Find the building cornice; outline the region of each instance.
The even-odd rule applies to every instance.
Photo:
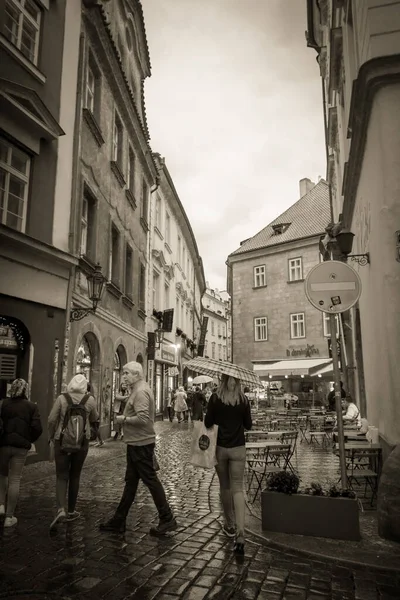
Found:
[[[365,150],[368,131],[368,126],[376,93],[383,87],[400,83],[400,54],[372,59],[362,65],[357,78],[353,84],[349,121],[349,137],[351,137],[351,144],[345,183],[343,191],[344,195],[343,212],[343,222],[345,227],[350,227],[352,221]]]

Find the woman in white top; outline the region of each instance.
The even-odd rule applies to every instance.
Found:
[[[345,399],[344,398],[342,402],[342,406],[346,411],[343,415],[343,420],[346,425],[354,425],[360,428],[361,424],[361,415],[359,409],[353,401],[350,395],[347,395]]]

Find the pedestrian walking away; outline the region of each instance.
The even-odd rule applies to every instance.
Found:
[[[24,379],[18,378],[11,383],[10,397],[0,401],[0,518],[4,518],[4,527],[8,528],[17,524],[17,519],[14,515],[19,495],[21,476],[28,452],[33,444],[42,435],[42,427],[38,408],[36,404],[28,400],[28,384]]]
[[[236,538],[234,549],[236,554],[244,554],[245,505],[244,488],[244,478],[246,458],[245,437],[245,429],[250,431],[252,424],[250,405],[248,399],[240,390],[240,381],[232,376],[222,375],[221,383],[216,393],[212,394],[208,404],[204,422],[206,429],[218,424],[216,456],[217,460],[216,471],[219,479],[221,499],[224,515],[223,531],[227,536]]]
[[[203,421],[203,416],[207,405],[207,401],[205,395],[201,390],[200,386],[196,386],[195,391],[193,395],[192,408],[192,420],[196,420]]]
[[[175,402],[174,407],[175,407],[175,411],[177,415],[178,423],[180,423],[184,420],[186,411],[188,410],[187,401],[187,395],[185,391],[183,386],[180,386],[177,391],[174,398]]]
[[[167,398],[167,408],[169,421],[171,422],[173,421],[174,413],[174,402],[173,398],[172,389],[168,387]]]
[[[123,423],[124,441],[127,445],[127,464],[125,478],[125,487],[119,504],[114,515],[107,522],[100,524],[100,531],[124,532],[126,528],[126,519],[135,498],[139,482],[141,479],[151,494],[158,512],[159,520],[158,526],[151,528],[150,533],[154,535],[163,535],[177,528],[177,524],[167,500],[163,486],[158,478],[154,459],[155,439],[154,421],[155,415],[155,405],[153,393],[145,381],[141,364],[136,362],[130,362],[123,367],[122,380],[129,390],[129,397],[125,407],[124,414],[117,417],[118,422]]]
[[[115,396],[113,408],[114,412],[114,426],[115,432],[114,437],[114,441],[116,441],[119,435],[122,441],[123,437],[123,432],[121,423],[118,421],[117,417],[123,415],[127,399],[129,395],[129,391],[125,384],[121,383],[119,391]]]
[[[104,441],[103,441],[100,429],[100,421],[96,421],[98,422],[91,424],[91,441],[96,441],[95,445],[96,447],[100,447],[104,446]],[[94,397],[92,385],[91,385],[89,381],[87,388],[87,392]]]
[[[88,384],[86,377],[81,373],[72,378],[67,387],[67,392],[60,395],[55,402],[48,418],[48,433],[49,443],[54,444],[54,452],[56,471],[56,491],[57,513],[50,526],[51,529],[58,523],[67,520],[76,520],[81,515],[75,510],[79,489],[81,472],[88,452],[91,429],[99,420],[95,399],[91,394],[87,392]]]

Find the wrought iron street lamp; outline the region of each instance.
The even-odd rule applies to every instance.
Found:
[[[71,322],[80,320],[90,313],[95,313],[99,302],[101,299],[106,279],[101,271],[101,265],[98,263],[93,271],[86,275],[88,287],[88,297],[92,304],[92,308],[72,308],[70,314],[70,320]]]
[[[158,327],[155,331],[155,340],[158,350],[160,347],[164,340],[164,331],[162,327],[162,326],[161,322]]]
[[[340,233],[336,234],[336,239],[338,247],[342,255],[346,257],[346,261],[349,257],[352,261],[356,261],[360,266],[365,266],[370,263],[369,253],[359,254],[351,254],[353,244],[354,234],[344,228]]]

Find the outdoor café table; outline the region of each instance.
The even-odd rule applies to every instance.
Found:
[[[374,444],[370,443],[366,441],[354,441],[346,443],[345,444],[345,450],[381,450],[382,448],[381,444],[378,443]],[[336,443],[335,445],[336,449],[338,449],[340,444]]]

